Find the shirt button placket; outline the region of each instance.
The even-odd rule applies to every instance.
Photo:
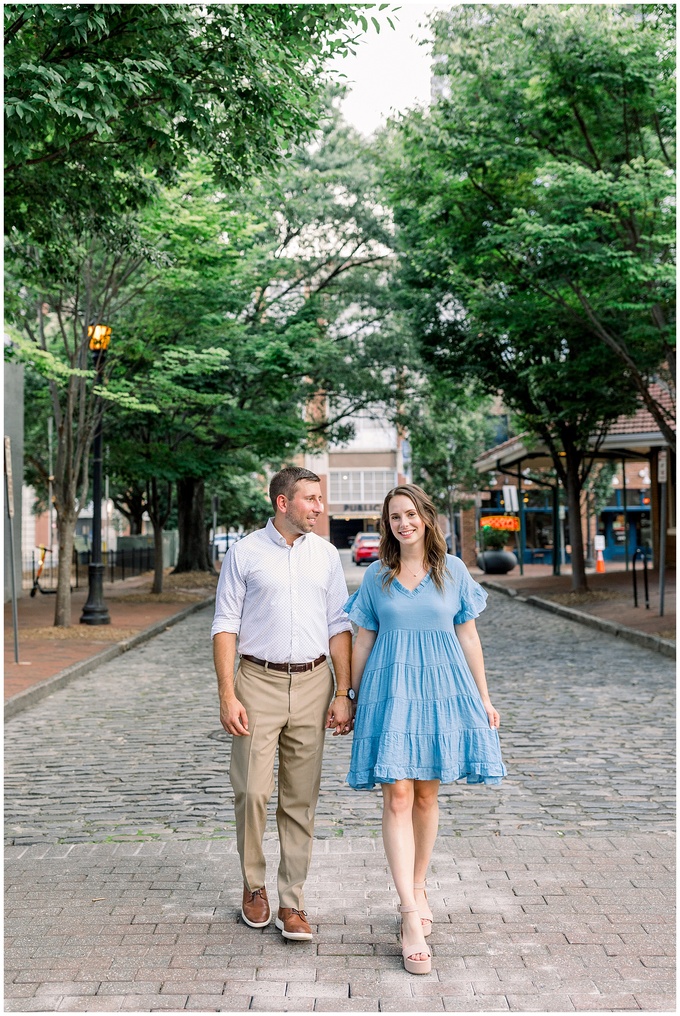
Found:
[[[289,562],[290,600],[291,612],[291,627],[290,662],[296,663],[301,662],[305,662],[298,655],[300,651],[299,640],[299,613],[298,590],[298,556],[296,542],[290,547]]]

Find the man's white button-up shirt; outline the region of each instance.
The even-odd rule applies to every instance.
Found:
[[[238,633],[238,651],[274,663],[307,663],[329,652],[329,639],[340,632],[353,630],[348,616],[342,609],[348,594],[340,557],[336,548],[314,533],[302,534],[290,546],[269,519],[265,528],[252,533],[233,545],[225,556],[219,576],[211,637],[220,632]]]

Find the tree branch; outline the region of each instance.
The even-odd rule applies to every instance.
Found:
[[[601,171],[602,167],[589,135],[589,133],[586,125],[575,102],[570,105],[579,126],[587,147],[595,162],[596,170]]]

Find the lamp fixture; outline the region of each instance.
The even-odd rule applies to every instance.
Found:
[[[111,333],[111,327],[106,325],[96,323],[88,326],[89,349],[94,352],[99,351],[106,351],[110,343]]]

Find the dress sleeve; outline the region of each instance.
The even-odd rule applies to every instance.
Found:
[[[485,609],[488,593],[472,577],[466,567],[462,564],[461,571],[459,594],[460,603],[459,608],[454,617],[454,625],[458,625],[474,619]]]
[[[371,575],[367,574],[360,588],[346,602],[343,609],[354,623],[368,630],[379,631],[379,622],[374,607],[370,588],[373,584]]]

